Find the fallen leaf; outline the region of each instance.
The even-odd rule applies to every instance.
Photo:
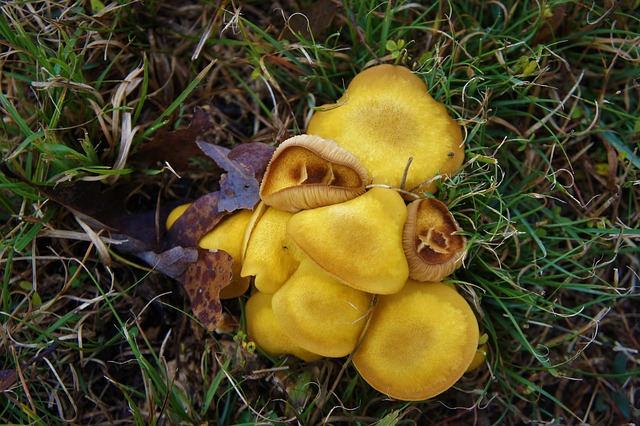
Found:
[[[317,0],[301,6],[300,13],[292,14],[287,21],[288,25],[284,33],[284,38],[290,39],[293,34],[298,34],[305,39],[311,39],[312,35],[315,39],[322,38],[333,21],[338,11],[334,2],[330,0]]]
[[[0,373],[0,392],[3,392],[10,388],[15,382],[17,378],[16,370],[2,370]]]
[[[195,142],[205,154],[216,162],[218,166],[227,172],[220,177],[220,191],[218,207],[220,211],[232,212],[241,209],[253,209],[259,200],[259,183],[254,175],[253,171],[248,171],[240,162],[233,160],[228,157],[230,150],[226,148],[202,141]]]
[[[192,165],[189,160],[202,154],[195,143],[197,138],[210,129],[213,125],[209,118],[209,113],[200,108],[195,108],[192,120],[187,128],[180,129],[169,132],[164,128],[159,129],[151,141],[145,144],[134,154],[129,157],[129,162],[145,167],[149,167],[166,162],[170,164],[172,168],[178,172],[188,170]]]
[[[236,146],[227,153],[227,158],[238,163],[244,168],[247,174],[252,174],[260,183],[266,170],[268,164],[272,157],[275,150],[275,147],[262,143],[245,143]]]
[[[546,12],[550,12],[550,16],[544,16],[544,20],[539,26],[537,31],[533,39],[533,44],[535,45],[540,43],[544,43],[553,38],[558,38],[558,31],[563,22],[566,22],[568,12],[567,8],[567,4],[560,4],[554,7],[550,7]]]
[[[214,228],[226,213],[219,209],[220,198],[217,191],[202,196],[192,203],[178,219],[174,223],[169,230],[167,234],[167,240],[164,246],[173,247],[173,246],[192,247],[196,247],[199,239],[205,234]]]
[[[177,246],[160,253],[149,250],[141,250],[133,254],[144,261],[155,270],[175,279],[179,280],[185,273],[189,266],[195,263],[198,259],[198,249],[191,247],[185,247]]]
[[[16,381],[17,377],[17,369],[12,369],[8,370],[0,370],[0,392],[3,392],[10,388]],[[58,342],[53,342],[49,347],[45,349],[37,355],[31,358],[28,362],[20,364],[20,369],[23,370],[27,368],[33,364],[40,361],[54,351],[60,346]]]
[[[53,186],[39,185],[12,171],[3,161],[0,165],[0,170],[8,177],[22,182],[34,188],[42,195],[50,200],[62,205],[96,228],[114,228],[109,225],[109,220],[122,212],[124,202],[123,191],[116,192],[105,189],[103,184],[93,181],[79,181]],[[116,195],[120,195],[121,199],[117,200]]]
[[[184,286],[186,293],[190,300],[193,313],[208,331],[213,332],[222,317],[222,305],[219,296],[220,290],[231,283],[233,276],[232,272],[233,258],[227,253],[221,250],[213,251],[199,249],[197,261],[187,266],[184,278]]]

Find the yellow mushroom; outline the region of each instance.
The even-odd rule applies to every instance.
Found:
[[[364,379],[375,389],[394,398],[409,401],[423,400],[436,396],[451,387],[464,373],[474,357],[477,348],[479,335],[478,324],[473,311],[463,297],[454,289],[442,283],[429,283],[429,286],[409,279],[401,292],[391,295],[379,296],[363,340],[353,357],[354,365]]]
[[[485,363],[486,358],[488,349],[489,349],[488,342],[489,336],[485,333],[479,337],[478,346],[476,352],[472,361],[468,367],[466,371],[467,373],[475,370]]]
[[[343,203],[302,211],[293,215],[287,224],[287,232],[298,247],[319,267],[342,282],[356,289],[371,293],[382,294],[391,294],[400,290],[408,278],[408,265],[402,246],[402,230],[406,217],[406,208],[402,197],[394,190],[376,187],[371,189],[361,196]]]
[[[295,343],[307,350],[328,357],[342,357],[352,352],[356,345],[367,316],[371,301],[373,295],[352,288],[343,284],[320,269],[306,258],[287,282],[273,295],[272,306],[275,317],[278,322]]]
[[[192,203],[186,203],[188,204],[183,204],[178,206],[171,211],[167,217],[166,222],[166,228],[167,230],[171,228],[175,222],[186,210],[191,204]]]
[[[374,183],[400,187],[406,165],[413,158],[406,177],[405,188],[411,189],[440,175],[450,175],[462,165],[464,154],[463,139],[460,127],[449,115],[445,106],[432,98],[422,80],[405,67],[385,64],[372,67],[361,72],[350,83],[345,94],[334,105],[326,105],[313,115],[308,126],[307,133],[335,140],[342,147],[354,154],[364,165]],[[434,181],[416,189],[420,191],[436,192],[436,182]]]
[[[264,207],[258,206],[254,215],[258,218],[252,218],[245,234],[246,246],[241,273],[241,277],[255,276],[254,282],[257,289],[263,293],[273,294],[285,283],[298,267],[299,263],[299,258],[296,253],[296,248],[289,238],[286,231],[288,221],[292,217],[292,213],[270,207]]]
[[[233,274],[233,282],[220,290],[220,299],[228,299],[237,297],[245,293],[249,286],[249,277],[241,277],[242,262],[242,241],[247,224],[252,216],[253,212],[249,210],[241,210],[227,216],[210,231],[200,238],[198,242],[199,247],[210,250],[222,250],[231,255],[234,260],[232,272]]]
[[[420,281],[440,281],[455,271],[462,263],[466,255],[466,238],[458,233],[461,229],[446,206],[437,199],[421,199],[410,203],[407,207],[407,219],[403,232],[403,245],[409,266],[409,278]]]
[[[268,205],[283,210],[294,212],[304,209],[309,209],[346,201],[364,193],[368,178],[366,170],[352,154],[337,145],[335,141],[323,139],[317,136],[307,135],[297,135],[283,142],[275,151],[266,170],[260,189],[260,197]]]
[[[484,364],[486,357],[488,348],[488,344],[483,344],[478,347],[475,354],[473,359],[470,364],[467,368],[465,372],[466,373],[474,371]]]
[[[270,356],[276,357],[287,354],[291,354],[306,361],[313,361],[321,358],[321,357],[300,347],[284,330],[276,320],[272,308],[272,295],[259,292],[255,292],[248,300],[245,306],[245,311],[247,326],[247,333],[248,337]]]

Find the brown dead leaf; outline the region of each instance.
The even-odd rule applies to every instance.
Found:
[[[17,374],[16,370],[2,370],[0,373],[0,392],[4,392],[8,389],[15,383],[17,378]]]
[[[0,370],[0,392],[3,392],[10,388],[16,382],[17,378],[17,369],[12,369],[8,370]],[[27,362],[20,364],[20,369],[23,370],[29,367],[33,364],[38,362],[53,352],[60,346],[58,342],[53,342],[50,346],[42,351],[37,355],[33,357]]]
[[[184,279],[184,287],[191,304],[192,311],[196,317],[208,331],[213,332],[222,317],[222,305],[219,296],[220,290],[231,283],[233,276],[232,272],[233,258],[227,253],[221,250],[211,251],[199,249],[198,254],[198,260],[187,267]]]
[[[198,250],[193,247],[183,247],[177,246],[160,253],[157,253],[151,250],[147,250],[141,249],[133,254],[144,261],[155,270],[175,279],[179,279],[185,272],[189,265],[194,264],[198,258]]]
[[[188,127],[170,132],[163,128],[159,129],[152,140],[144,145],[134,154],[129,157],[129,162],[145,167],[149,167],[166,162],[170,164],[172,168],[178,172],[188,170],[191,165],[189,160],[202,154],[195,143],[196,139],[212,127],[213,123],[209,119],[209,114],[204,110],[197,107],[194,111],[192,120]]]
[[[253,209],[259,200],[259,183],[254,166],[262,167],[262,162],[256,158],[264,159],[264,155],[269,149],[261,149],[256,146],[249,148],[245,148],[245,151],[236,151],[238,160],[234,160],[229,157],[232,151],[223,147],[202,141],[197,141],[197,144],[206,155],[215,161],[218,166],[227,172],[220,177],[220,191],[218,209],[221,211],[230,212],[241,209]]]
[[[290,40],[294,34],[298,34],[305,39],[311,39],[312,36],[317,39],[322,38],[333,21],[338,11],[335,3],[330,0],[318,0],[302,5],[299,13],[292,14],[287,21],[287,27],[284,32],[283,37]]]
[[[567,11],[567,4],[560,4],[551,9],[551,16],[547,17],[539,28],[534,37],[534,44],[544,43],[556,37],[558,29],[566,19]]]
[[[5,162],[0,162],[0,171],[9,178],[20,181],[30,186],[35,189],[42,195],[49,199],[66,207],[74,213],[89,217],[92,222],[100,222],[109,215],[110,207],[112,203],[110,203],[109,194],[103,197],[102,190],[102,185],[98,182],[80,181],[69,184],[63,184],[54,187],[52,186],[39,185],[29,180],[23,176],[11,170]],[[107,225],[102,224],[104,228]]]
[[[262,178],[275,149],[275,147],[262,143],[245,143],[235,146],[227,155],[228,159],[237,162],[245,169],[246,173],[252,175],[261,183]]]
[[[199,239],[205,234],[214,228],[226,213],[219,210],[219,196],[218,192],[213,192],[202,196],[192,203],[170,228],[167,234],[167,241],[166,245],[170,247],[178,246],[187,247],[196,247]]]

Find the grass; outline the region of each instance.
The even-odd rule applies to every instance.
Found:
[[[251,141],[274,143],[301,132],[315,107],[336,100],[355,73],[374,62],[398,63],[411,67],[465,128],[467,152],[463,170],[442,183],[438,197],[447,202],[471,241],[467,264],[452,277],[477,312],[489,346],[486,365],[434,400],[417,403],[389,401],[369,387],[345,358],[308,364],[292,359],[271,359],[254,348],[234,323],[219,333],[205,333],[193,318],[175,282],[136,266],[136,261],[120,254],[105,232],[97,233],[78,222],[63,201],[49,199],[28,183],[0,174],[0,261],[3,270],[0,306],[0,419],[10,424],[252,424],[256,423],[344,424],[485,424],[560,423],[619,424],[639,418],[638,409],[638,243],[640,236],[639,88],[640,26],[637,1],[578,3],[565,1],[435,2],[428,6],[402,1],[284,2],[282,12],[255,2],[82,2],[6,1],[0,9],[0,107],[2,111],[0,147],[6,167],[43,189],[96,181],[106,188],[132,192],[123,208],[141,211],[206,193],[217,178],[202,161],[176,176],[161,164],[134,165],[128,158],[161,131],[186,127],[195,107],[205,107],[216,124],[206,139],[228,146]],[[242,322],[242,299],[225,304],[226,313]],[[304,7],[308,18],[292,14]]]

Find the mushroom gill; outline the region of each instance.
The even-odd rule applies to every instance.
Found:
[[[419,281],[440,281],[458,268],[462,263],[466,255],[466,238],[456,233],[461,229],[445,205],[436,199],[421,199],[410,203],[407,207],[407,219],[403,231],[403,246],[409,266],[409,276],[413,279]]]
[[[317,136],[307,135],[299,135],[285,141],[275,151],[265,173],[260,190],[261,199],[268,205],[278,209],[293,212],[344,202],[364,193],[368,182],[367,172],[354,155],[337,145],[336,141],[323,139]]]

